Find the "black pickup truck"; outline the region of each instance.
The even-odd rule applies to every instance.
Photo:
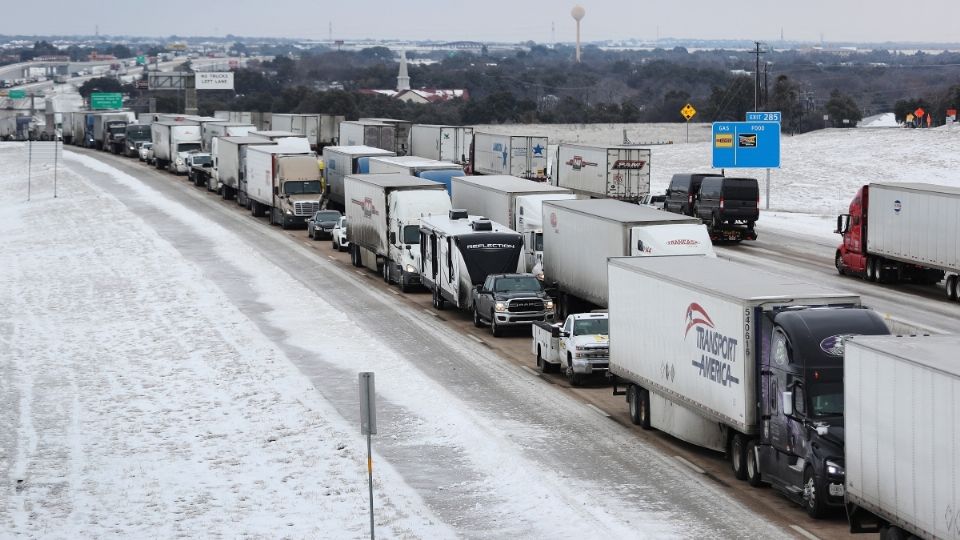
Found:
[[[475,326],[480,327],[489,323],[493,336],[499,337],[505,327],[529,326],[535,321],[553,322],[554,318],[554,303],[544,290],[540,281],[532,274],[492,274],[487,277],[483,284],[477,286],[472,290],[473,300],[473,319]]]

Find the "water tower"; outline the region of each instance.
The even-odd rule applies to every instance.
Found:
[[[580,22],[585,15],[585,9],[579,5],[576,5],[571,11],[571,16],[576,20],[576,62],[581,63],[581,45],[580,26]]]

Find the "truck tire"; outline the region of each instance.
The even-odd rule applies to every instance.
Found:
[[[572,358],[568,352],[567,366],[566,371],[566,375],[572,387],[578,387],[582,386],[584,375],[575,373],[572,364]]]
[[[886,526],[881,529],[879,536],[880,540],[907,540],[910,538],[915,538],[901,528],[894,526]]]
[[[483,323],[480,316],[478,309],[474,306],[473,315],[473,323],[475,327],[479,328],[483,327]],[[540,355],[540,349],[538,345],[538,365],[539,367]]]
[[[845,271],[843,265],[842,254],[838,249],[835,255],[835,267],[840,275],[845,275]]]
[[[949,301],[956,301],[958,298],[958,289],[957,291],[958,277],[955,275],[951,275],[947,277],[945,286],[946,290],[946,295]]]
[[[873,282],[877,281],[877,260],[872,257],[868,257],[866,264],[865,273],[865,279],[869,282]]]
[[[437,284],[433,290],[433,307],[438,310],[442,311],[445,307],[445,301],[442,296],[440,292],[439,284]]]
[[[827,509],[822,495],[826,492],[822,480],[815,474],[812,466],[808,466],[805,471],[804,475],[803,496],[804,507],[810,517],[815,519],[819,519],[825,517]]]
[[[761,476],[759,465],[756,454],[756,439],[750,439],[747,443],[746,450],[747,454],[746,461],[746,466],[747,480],[750,485],[754,487],[761,487],[763,483]]]
[[[746,437],[739,433],[734,433],[731,438],[729,454],[732,469],[736,478],[740,480],[747,480],[746,463],[746,450],[747,444]]]
[[[638,386],[631,384],[628,389],[628,403],[631,422],[645,430],[651,429],[650,418],[649,391]]]
[[[490,324],[491,334],[495,337],[501,337],[503,334],[503,327],[496,323],[496,318],[493,312],[491,312],[490,319]]]

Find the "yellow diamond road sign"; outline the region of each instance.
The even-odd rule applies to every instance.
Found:
[[[688,121],[696,115],[696,109],[692,105],[688,103],[682,108],[680,112],[683,117]]]

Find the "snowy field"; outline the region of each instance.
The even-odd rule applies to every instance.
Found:
[[[0,145],[0,298],[5,306],[0,321],[0,479],[0,535],[54,538],[159,538],[245,535],[266,538],[344,538],[364,536],[368,527],[365,447],[356,427],[339,416],[262,333],[228,303],[208,279],[123,205],[74,174],[61,172],[59,198],[53,199],[50,175],[35,179],[29,204],[20,145]],[[378,529],[386,537],[451,537],[388,466],[378,462],[376,468]],[[379,488],[385,483],[391,486],[387,495]]]

